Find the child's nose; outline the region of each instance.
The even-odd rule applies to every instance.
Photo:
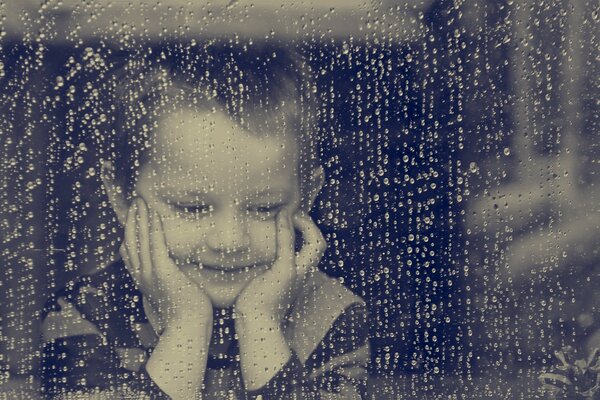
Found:
[[[216,226],[209,232],[206,243],[208,247],[214,251],[228,253],[235,253],[242,252],[248,249],[250,245],[250,238],[248,233],[247,224],[243,219],[228,217],[230,218],[222,218],[216,221]]]

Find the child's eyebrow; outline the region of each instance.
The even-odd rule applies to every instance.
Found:
[[[157,191],[158,195],[163,198],[178,199],[190,201],[210,200],[212,196],[211,192],[206,192],[194,190],[185,190],[164,188]],[[251,200],[256,200],[276,198],[277,200],[286,201],[290,198],[289,190],[277,188],[266,188],[257,192],[248,194],[247,198]]]
[[[203,192],[192,190],[186,190],[174,189],[164,188],[166,189],[161,189],[157,191],[157,192],[160,197],[173,199],[173,198],[189,200],[203,200],[211,197],[211,194],[207,192]]]
[[[279,199],[286,200],[288,199],[290,194],[289,191],[283,189],[271,188],[265,188],[254,195],[251,197],[256,198],[275,197]]]

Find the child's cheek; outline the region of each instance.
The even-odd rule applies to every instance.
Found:
[[[269,264],[274,262],[277,254],[276,247],[276,227],[274,219],[268,219],[264,220],[253,220],[248,223],[248,232],[250,239],[250,257],[253,262],[261,264]]]
[[[164,227],[164,232],[167,245],[172,257],[183,261],[188,259],[198,253],[203,248],[205,233],[199,228],[197,223],[179,218],[165,218],[163,223]]]

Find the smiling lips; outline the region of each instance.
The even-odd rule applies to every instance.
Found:
[[[232,266],[197,264],[189,264],[181,269],[191,280],[199,284],[206,285],[215,285],[219,286],[226,285],[236,285],[258,276],[268,269],[270,265],[264,264],[260,264],[239,266]],[[220,290],[225,289],[222,286]]]
[[[238,266],[209,265],[205,264],[198,264],[199,270],[207,270],[212,272],[227,273],[231,273],[248,272],[255,269],[265,266],[262,264],[258,264]]]
[[[213,271],[217,272],[234,273],[232,272],[246,271],[256,266],[252,265],[254,266],[228,266],[214,265],[198,264],[200,270],[204,269]]]

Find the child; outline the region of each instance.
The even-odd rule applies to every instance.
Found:
[[[119,261],[71,283],[51,298],[44,313],[42,377],[45,395],[54,398],[291,399],[362,399],[368,359],[366,308],[362,300],[316,268],[327,244],[308,213],[324,181],[323,168],[318,164],[314,135],[315,101],[304,64],[291,53],[279,49],[211,45],[195,54],[182,48],[142,62],[130,62],[117,79],[115,91],[117,100],[116,138],[110,161],[103,162],[103,184],[124,234]]]

